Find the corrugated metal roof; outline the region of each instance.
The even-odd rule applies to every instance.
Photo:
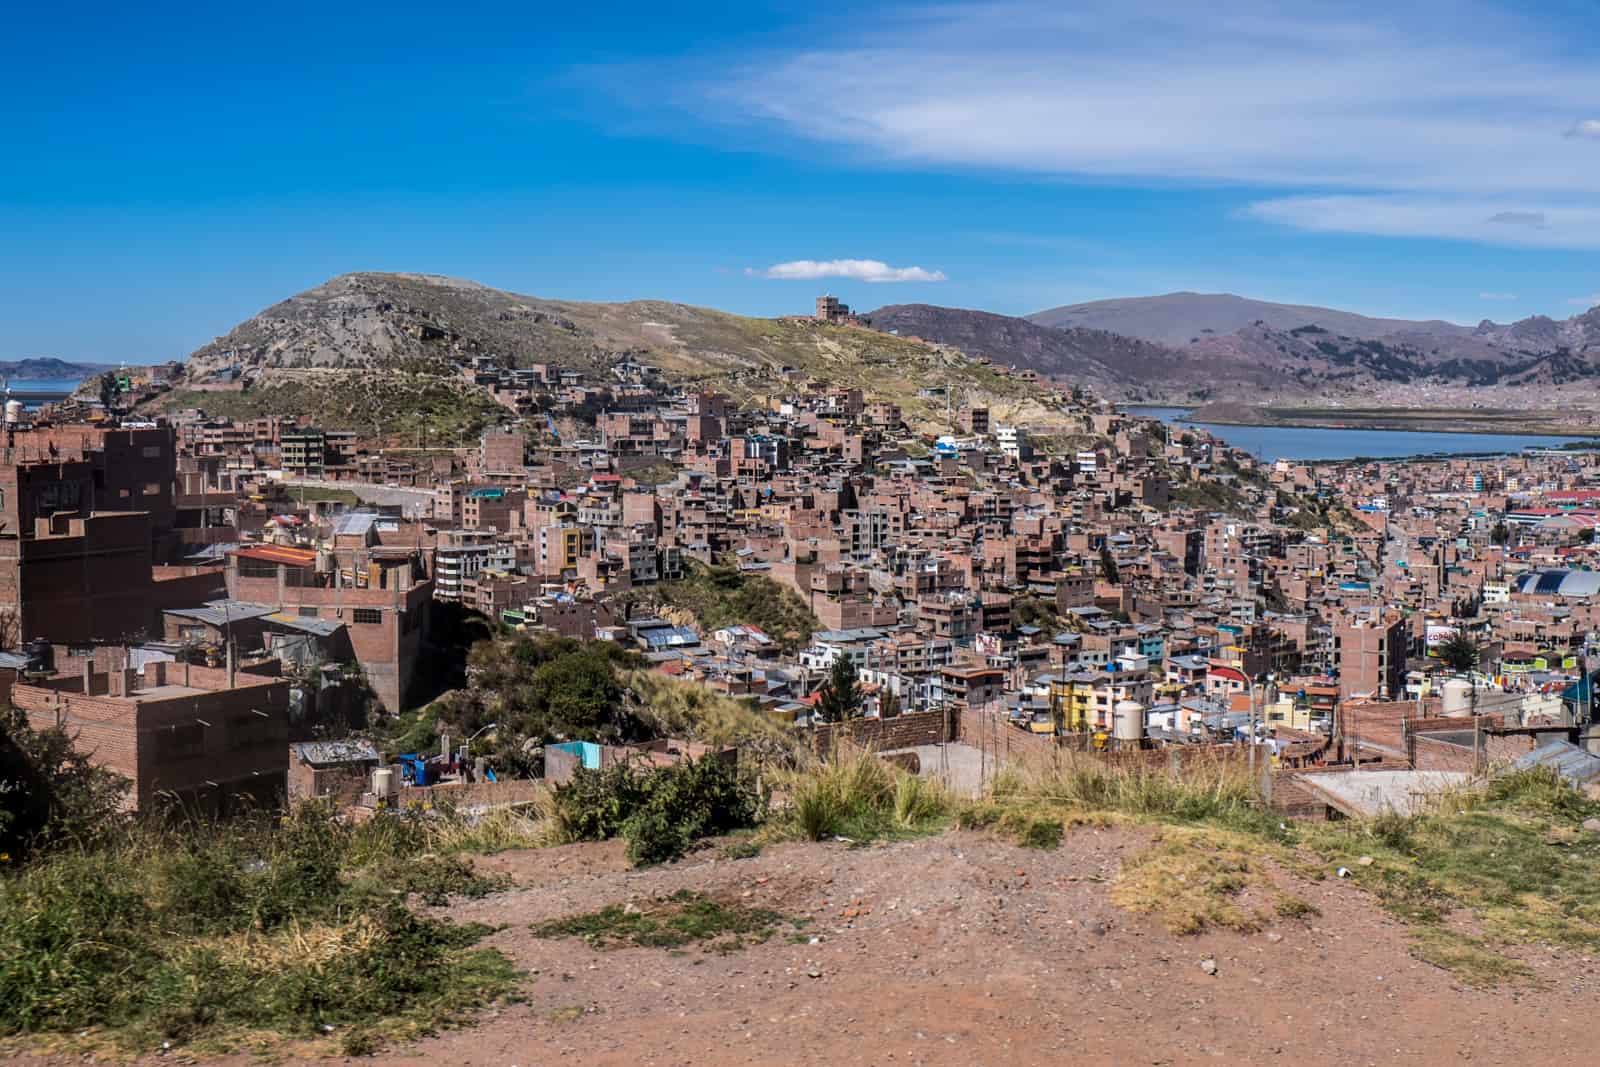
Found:
[[[370,531],[377,521],[379,515],[369,512],[348,512],[338,516],[334,521],[333,530],[335,535],[365,535]]]
[[[342,621],[292,615],[285,612],[276,611],[264,617],[266,621],[320,637],[330,637],[345,626]]]
[[[278,608],[268,605],[226,599],[211,601],[201,607],[168,609],[164,613],[217,626],[258,618],[273,614]]]
[[[382,755],[372,742],[364,740],[348,741],[319,741],[295,743],[290,746],[295,757],[305,762],[321,765],[360,762],[382,762]]]
[[[1553,769],[1564,779],[1576,785],[1581,785],[1600,780],[1600,758],[1564,740],[1552,740],[1515,760],[1511,766],[1520,769],[1539,767],[1547,767]]]

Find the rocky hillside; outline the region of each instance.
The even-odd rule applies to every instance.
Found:
[[[592,339],[553,302],[541,301],[461,280],[421,274],[350,273],[279,302],[189,356],[190,377],[197,381],[231,366],[241,370],[369,367],[400,367],[435,358],[468,355],[495,355],[513,364],[537,362],[592,363],[598,356]]]
[[[648,364],[679,384],[699,383],[745,400],[806,382],[864,389],[868,394],[900,403],[913,425],[936,425],[951,404],[922,391],[943,388],[963,402],[987,404],[1001,417],[1040,426],[1061,422],[1060,412],[1039,388],[1006,376],[949,347],[861,328],[824,325],[808,319],[756,319],[665,301],[593,303],[548,300],[495,289],[473,282],[425,274],[347,274],[276,304],[189,356],[185,386],[214,385],[237,375],[250,389],[240,399],[280,406],[323,392],[385,391],[394,375],[427,382],[447,379],[469,357],[489,356],[510,367],[546,362],[608,380],[610,368],[627,359]],[[394,418],[367,416],[368,403],[328,411],[327,420],[387,426]],[[229,402],[220,395],[184,389],[170,403],[222,410]]]
[[[1076,328],[1057,329],[1035,324],[1029,320],[978,311],[914,304],[883,306],[869,315],[873,327],[909,337],[918,337],[957,347],[970,356],[984,357],[998,363],[1031,369],[1047,377],[1105,386],[1122,384],[1135,377],[1181,372],[1185,357],[1169,347],[1106,331]]]

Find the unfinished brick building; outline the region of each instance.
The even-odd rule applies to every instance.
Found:
[[[130,668],[100,672],[87,660],[80,673],[30,681],[5,681],[12,704],[26,713],[35,729],[60,727],[74,737],[76,746],[94,762],[129,779],[128,805],[146,811],[165,797],[203,811],[225,812],[246,803],[271,804],[279,802],[287,786],[289,684],[277,676],[237,671],[230,682],[229,671],[171,662],[147,662],[142,671]]]
[[[393,710],[400,711],[417,669],[434,583],[426,577],[421,555],[413,549],[372,544],[369,536],[364,547],[342,547],[320,551],[267,544],[244,547],[229,553],[226,574],[228,595],[236,600],[271,606],[290,615],[344,622],[352,650],[382,704]]]

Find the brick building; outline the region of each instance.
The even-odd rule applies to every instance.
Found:
[[[425,633],[433,583],[426,575],[421,556],[412,548],[376,546],[318,551],[273,545],[251,545],[228,553],[226,579],[230,598],[270,606],[301,617],[343,621],[355,656],[381,702],[391,710],[400,711],[417,669],[419,652]]]
[[[288,764],[289,684],[279,677],[236,671],[230,688],[228,671],[171,662],[147,662],[142,671],[129,668],[100,672],[88,660],[78,674],[7,683],[12,704],[24,712],[35,729],[62,727],[93,762],[129,779],[128,805],[146,811],[163,795],[207,811],[223,812],[241,803],[275,804],[284,794]]]

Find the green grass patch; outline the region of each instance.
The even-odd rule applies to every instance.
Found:
[[[535,935],[548,938],[579,937],[597,949],[633,947],[673,949],[700,943],[709,951],[728,952],[767,941],[783,926],[797,928],[801,924],[775,911],[725,902],[699,892],[683,890],[641,905],[612,905],[590,912],[533,925]]]
[[[1600,813],[1600,806],[1546,770],[1527,770],[1501,775],[1480,793],[1463,792],[1441,797],[1432,810],[1412,816],[1389,815],[1311,827],[1304,832],[1307,846],[1331,865],[1341,865],[1391,913],[1412,925],[1418,957],[1459,972],[1466,981],[1487,982],[1526,977],[1527,969],[1502,953],[1518,945],[1541,943],[1587,953],[1600,949],[1600,835],[1581,831],[1581,821]],[[1451,918],[1469,916],[1470,933]]]
[[[322,805],[308,805],[282,820],[248,819],[225,826],[135,830],[96,848],[51,853],[0,880],[0,1035],[81,1035],[135,1052],[170,1044],[205,1051],[268,1046],[281,1038],[345,1039],[365,1047],[435,1029],[514,989],[518,976],[505,956],[476,944],[489,930],[416,914],[406,905],[412,893],[441,902],[453,894],[479,895],[496,887],[457,858],[424,852],[441,837],[422,820],[382,815],[359,827],[341,823]]]
[[[793,652],[805,646],[821,624],[794,591],[764,576],[744,574],[732,567],[711,566],[690,562],[686,577],[680,581],[662,583],[655,592],[664,605],[690,613],[706,633],[734,623],[758,626],[786,651]]]

